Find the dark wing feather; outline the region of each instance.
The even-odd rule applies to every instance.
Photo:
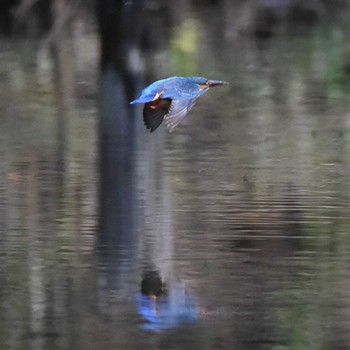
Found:
[[[171,133],[179,123],[183,120],[194,105],[197,98],[193,98],[191,99],[172,100],[169,110],[165,117],[165,123],[168,130]]]
[[[164,118],[164,116],[168,113],[169,107],[171,103],[171,99],[159,99],[156,101],[152,101],[144,104],[143,115],[144,123],[147,129],[148,129],[152,132],[157,129],[162,122]]]

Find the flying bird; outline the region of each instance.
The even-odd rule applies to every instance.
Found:
[[[173,131],[179,123],[183,120],[194,105],[197,98],[207,91],[211,87],[230,84],[228,82],[216,80],[209,80],[203,77],[170,77],[170,78],[159,80],[144,88],[139,97],[129,104],[144,103],[143,117],[146,128],[152,132],[157,129],[164,120],[169,133]]]

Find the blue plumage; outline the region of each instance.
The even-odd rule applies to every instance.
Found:
[[[187,99],[197,97],[207,91],[209,87],[201,90],[200,87],[202,83],[203,86],[208,79],[201,77],[170,77],[170,78],[159,80],[153,83],[142,90],[141,94],[138,98],[131,102],[131,104],[140,103],[144,103],[152,101],[156,94],[163,91],[162,98],[179,99]]]
[[[208,90],[210,87],[228,84],[227,82],[221,81],[209,80],[203,77],[172,77],[160,80],[155,82],[143,89],[139,97],[129,104],[145,103],[143,115],[145,124],[147,128],[153,131],[161,124],[164,118],[169,132],[172,132],[176,126],[180,123],[194,105],[196,99]]]

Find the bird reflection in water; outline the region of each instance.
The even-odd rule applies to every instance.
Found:
[[[194,298],[185,289],[184,285],[181,283],[176,283],[169,289],[162,280],[158,272],[154,271],[147,271],[144,274],[141,284],[141,293],[136,298],[139,313],[146,321],[141,326],[144,330],[159,331],[174,328],[186,324],[194,323],[197,318],[197,313]]]

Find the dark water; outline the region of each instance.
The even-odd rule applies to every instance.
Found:
[[[0,196],[0,349],[350,349],[349,256],[350,203],[349,83],[346,68],[346,33],[336,26],[310,28],[277,36],[265,41],[217,37],[210,27],[200,32],[199,23],[190,18],[176,28],[167,51],[153,54],[162,69],[155,78],[172,74],[197,74],[230,81],[230,86],[213,90],[201,97],[187,121],[171,135],[161,129],[151,135],[144,130],[140,109],[133,110],[128,106],[117,74],[108,69],[99,80],[97,72],[97,35],[83,35],[74,61],[59,57],[57,64],[43,43],[1,39],[0,68],[0,143],[1,161]],[[191,49],[182,48],[177,39],[185,30]],[[129,124],[119,118],[128,114]],[[57,75],[56,64],[64,70]]]

